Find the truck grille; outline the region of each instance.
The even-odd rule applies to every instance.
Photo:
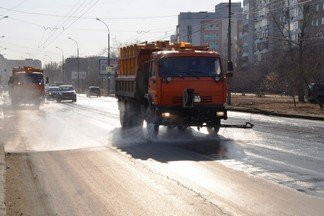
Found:
[[[172,97],[172,103],[175,104],[182,104],[183,102],[183,97],[181,96],[176,96]],[[212,103],[212,96],[200,96],[201,98],[201,102],[199,103],[204,103],[204,104],[208,103]]]
[[[201,103],[212,103],[212,96],[201,96]]]

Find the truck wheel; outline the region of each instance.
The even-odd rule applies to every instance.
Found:
[[[159,126],[158,124],[148,123],[147,126],[147,132],[148,140],[151,141],[157,140],[158,135],[159,131]]]
[[[217,125],[211,126],[207,126],[207,130],[209,134],[210,135],[214,136],[217,135],[220,129],[221,124],[220,123],[220,119],[219,119],[216,124]]]
[[[120,119],[120,123],[123,129],[128,129],[132,127],[133,127],[134,123],[134,119],[131,118],[135,116],[133,113],[132,106],[131,102],[120,101],[119,103]]]
[[[185,126],[177,126],[177,127],[180,133],[181,132],[182,133],[186,131],[187,127]]]
[[[124,129],[126,128],[126,118],[125,120],[127,113],[126,115],[125,108],[125,103],[124,101],[120,101],[118,102],[119,114],[121,127]]]
[[[159,124],[155,123],[155,116],[151,107],[149,106],[148,105],[146,112],[147,131],[147,136],[150,142],[151,141],[156,140],[158,136],[159,130]]]
[[[120,117],[120,121],[122,128],[127,129],[143,125],[143,119],[140,112],[140,106],[135,102],[129,101],[127,102],[119,102]]]
[[[174,127],[175,126],[167,126],[167,130],[166,128],[167,132],[167,134],[172,134]]]

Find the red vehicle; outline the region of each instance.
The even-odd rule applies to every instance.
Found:
[[[44,73],[42,69],[39,69],[31,67],[18,67],[12,69],[12,75],[8,83],[9,85],[9,94],[13,105],[26,104],[34,104],[39,105],[45,102],[45,98],[44,77]]]
[[[193,46],[187,43],[181,43],[171,44],[167,41],[149,43],[137,44],[121,48],[120,53],[119,66],[115,81],[116,90],[115,94],[118,99],[120,114],[120,121],[123,128],[129,128],[142,125],[144,119],[147,123],[150,138],[156,138],[161,124],[170,128],[176,127],[181,131],[190,126],[207,127],[210,133],[217,134],[221,125],[221,120],[227,120],[227,112],[224,106],[227,94],[226,75],[222,67],[222,62],[219,54],[214,51],[209,51],[207,46]]]

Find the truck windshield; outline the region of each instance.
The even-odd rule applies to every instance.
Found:
[[[16,81],[19,83],[43,83],[43,75],[38,73],[21,73],[16,75]]]
[[[165,76],[219,76],[221,73],[221,68],[219,59],[212,57],[176,57],[172,58],[163,58],[159,60],[159,64],[160,76],[164,77]]]

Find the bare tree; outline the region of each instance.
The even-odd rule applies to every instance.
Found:
[[[62,80],[61,77],[61,68],[56,62],[52,62],[48,64],[47,63],[44,67],[44,70],[45,76],[49,78],[49,81],[51,85],[54,85],[56,81],[57,82]]]
[[[278,61],[279,65],[284,66],[281,70],[281,77],[286,73],[286,80],[291,93],[298,93],[298,101],[304,101],[304,88],[308,83],[308,70],[306,70],[309,64],[308,59],[305,54],[309,48],[314,46],[315,38],[319,33],[312,28],[312,23],[318,14],[315,11],[315,6],[313,1],[306,0],[290,1],[292,0],[282,1],[273,1],[263,0],[267,7],[275,28],[273,38],[276,44],[283,45],[274,52],[277,52],[275,56],[279,53],[284,54],[284,58],[281,57],[281,61],[285,64],[283,65],[279,58]],[[292,90],[292,86],[297,89]]]

